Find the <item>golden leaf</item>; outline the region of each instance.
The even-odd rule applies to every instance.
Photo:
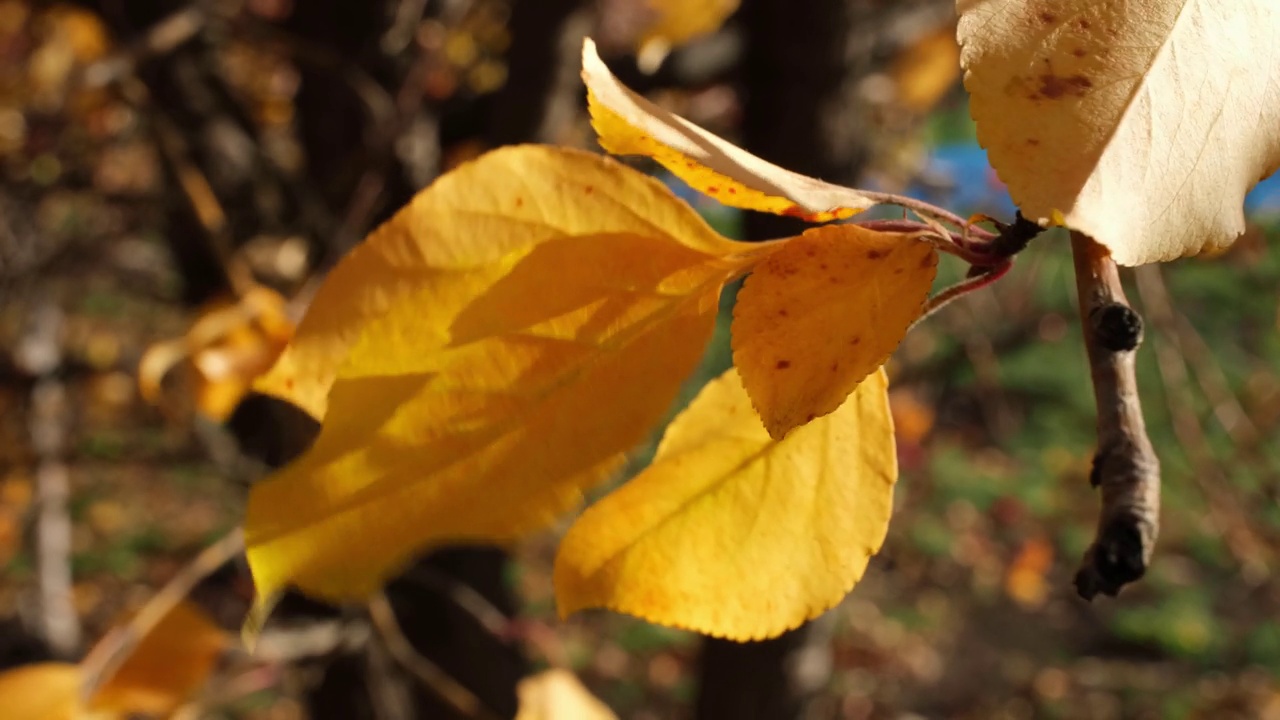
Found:
[[[483,291],[505,272],[509,257],[553,238],[594,233],[651,234],[673,238],[695,250],[721,255],[737,250],[736,244],[716,234],[659,183],[625,167],[589,153],[538,146],[500,148],[445,174],[373,233],[329,274],[289,345],[271,371],[254,385],[256,390],[293,402],[319,420],[325,416],[328,394],[337,373],[366,324],[405,302],[422,302],[414,316],[413,343],[418,353],[445,345],[454,313],[471,297]]]
[[[1062,224],[1098,239],[1119,263],[1133,265],[1167,260],[1229,245],[1244,231],[1243,199],[1254,185],[1280,167],[1280,7],[1276,0],[1103,2],[1076,0],[1050,3],[1019,0],[959,0],[962,64],[980,141],[1023,214],[1041,224]]]
[[[563,539],[553,572],[559,608],[563,615],[588,607],[604,607],[655,622],[737,640],[767,638],[795,627],[837,604],[858,580],[886,535],[897,465],[883,370],[866,379],[839,409],[774,441],[757,418],[735,370],[710,383],[670,426],[651,467],[586,510]]]
[[[118,716],[107,714],[86,715],[82,709],[78,694],[81,680],[81,672],[77,666],[65,663],[50,662],[21,666],[0,673],[0,708],[4,708],[4,717],[8,720],[118,720]]]
[[[271,367],[293,334],[293,324],[288,315],[284,298],[269,288],[255,286],[235,300],[219,300],[206,307],[183,338],[157,343],[149,347],[142,357],[138,370],[140,393],[148,402],[159,403],[162,398],[162,384],[166,376],[181,363],[189,362],[196,372],[195,392],[197,409],[206,416],[219,421],[227,419],[248,391],[253,380]]]
[[[828,183],[778,167],[661,108],[623,86],[600,59],[593,41],[586,39],[583,50],[583,77],[588,89],[588,100],[593,124],[602,147],[614,154],[649,156],[694,188],[730,206],[798,217],[815,222],[846,218],[880,202],[873,195]]]
[[[878,232],[853,225],[832,225],[812,229],[793,239],[756,266],[738,296],[732,329],[734,361],[755,407],[772,437],[781,438],[794,428],[835,410],[865,377],[883,364],[921,313],[936,273],[938,257],[931,244],[907,234]]]
[[[441,542],[508,541],[544,526],[580,501],[581,491],[602,481],[665,413],[712,333],[721,286],[762,251],[723,239],[658,183],[603,157],[526,145],[495,151],[449,175],[424,192],[334,271],[304,320],[286,370],[272,374],[316,394],[331,384],[320,437],[301,459],[252,488],[246,518],[247,553],[262,604],[288,584],[331,600],[365,598],[412,555]]]
[[[229,636],[201,610],[188,602],[180,602],[172,608],[138,644],[117,669],[107,678],[88,703],[92,710],[119,713],[123,715],[139,714],[166,716],[195,696],[208,680],[222,655],[229,647]],[[129,632],[126,625],[117,628],[116,632]]]
[[[227,635],[196,607],[184,602],[177,605],[143,638],[86,703],[81,697],[85,674],[80,666],[64,663],[47,663],[23,666],[0,673],[0,704],[5,720],[118,720],[138,716],[167,716],[192,699],[211,675],[221,654],[228,646]],[[110,634],[89,656],[99,652],[114,642]],[[123,625],[113,629],[114,633],[129,633],[129,626]]]
[[[652,22],[648,24],[641,38],[639,55],[642,59],[642,64],[654,67],[670,48],[717,30],[739,6],[739,0],[645,0],[651,11]],[[654,56],[652,60],[644,61],[645,56]]]

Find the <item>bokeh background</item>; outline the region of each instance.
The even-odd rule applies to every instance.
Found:
[[[635,49],[655,11],[642,0],[408,0],[361,3],[315,0],[33,2],[0,0],[0,667],[57,657],[73,661],[240,522],[246,487],[303,444],[310,429],[284,410],[243,394],[248,380],[269,363],[324,272],[368,231],[439,173],[498,144],[538,141],[594,148],[576,69],[581,37],[595,35],[620,78],[660,103],[792,169],[918,196],[957,211],[1011,219],[1014,208],[976,141],[960,86],[950,1],[750,0],[717,31],[637,65]],[[508,717],[515,678],[542,667],[569,668],[622,718],[1280,718],[1280,444],[1280,336],[1278,329],[1280,182],[1273,178],[1249,196],[1249,231],[1226,253],[1128,273],[1130,296],[1148,323],[1138,362],[1146,419],[1164,468],[1163,528],[1153,569],[1117,599],[1081,602],[1069,581],[1093,534],[1098,499],[1087,481],[1094,444],[1094,404],[1078,322],[1069,246],[1057,232],[1036,240],[995,288],[965,297],[913,332],[890,363],[902,474],[888,542],[852,595],[813,627],[760,650],[742,649],[602,612],[558,620],[549,576],[557,533],[545,533],[509,551],[466,549],[429,557],[389,594],[410,644]],[[387,715],[373,705],[365,648],[334,650],[267,663],[231,653],[189,711],[194,718],[454,717],[431,698],[440,688],[414,687],[411,715]],[[233,561],[201,582],[192,598],[225,628],[237,628],[252,592],[242,566]],[[797,232],[796,226],[727,209],[658,173],[724,233],[752,239]],[[728,363],[729,292],[715,342],[685,398]],[[297,599],[280,611],[296,627],[353,616]],[[786,696],[745,713],[732,702],[758,691]],[[966,268],[944,263],[939,283],[960,278]],[[650,447],[637,449],[632,470],[644,466]]]

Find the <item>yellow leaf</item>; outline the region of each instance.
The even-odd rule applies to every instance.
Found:
[[[251,490],[246,519],[246,550],[260,598],[268,598],[289,584],[329,600],[364,599],[413,554],[445,542],[510,540],[540,528],[579,502],[581,491],[603,480],[663,415],[701,354],[713,328],[721,285],[757,256],[711,232],[694,213],[657,183],[606,159],[582,153],[531,146],[499,150],[456,172],[465,182],[443,178],[444,199],[434,199],[435,185],[367,242],[363,254],[337,267],[310,312],[336,308],[336,297],[373,297],[391,263],[370,257],[403,258],[389,280],[402,286],[381,296],[386,305],[377,317],[348,313],[327,328],[358,337],[316,338],[314,348],[346,346],[346,358],[336,371],[321,432],[307,454]],[[310,359],[315,368],[328,361],[320,351]],[[506,252],[483,251],[492,242]]]
[[[664,55],[666,49],[672,47],[717,30],[738,7],[740,0],[645,0],[652,12],[652,21],[646,29],[641,39],[641,56],[659,51]]]
[[[64,663],[49,662],[22,666],[0,673],[0,707],[6,720],[116,720],[116,716],[105,714],[85,715],[79,700],[81,673],[77,666]]]
[[[539,146],[516,146],[493,151],[446,174],[375,231],[328,275],[283,356],[254,389],[288,400],[318,419],[325,417],[329,389],[363,327],[404,302],[419,302],[413,333],[414,348],[418,353],[447,343],[449,325],[461,302],[482,291],[504,273],[508,256],[554,238],[593,233],[645,233],[675,238],[689,247],[715,254],[732,252],[736,245],[715,233],[658,182],[594,154]]]
[[[288,317],[285,299],[273,290],[260,286],[252,288],[235,300],[219,300],[206,307],[183,338],[156,343],[147,349],[139,365],[139,386],[142,397],[156,404],[162,399],[162,383],[171,370],[183,362],[190,362],[196,373],[195,391],[197,408],[206,416],[218,421],[225,420],[234,410],[249,388],[252,381],[271,367],[292,336],[294,323]]]
[[[572,672],[561,669],[550,669],[520,681],[517,687],[519,706],[515,720],[616,720],[617,716],[603,703],[589,692]]]
[[[187,601],[174,606],[138,644],[118,668],[107,678],[89,703],[91,709],[130,715],[139,714],[165,716],[193,698],[206,683],[229,644],[227,634],[202,611]],[[129,625],[118,627],[115,632],[128,633]]]
[[[959,76],[959,48],[956,43],[954,27],[949,24],[945,27],[930,33],[914,42],[895,58],[889,72],[896,88],[896,103],[913,113],[924,114],[931,110],[957,83]]]
[[[588,89],[588,100],[593,124],[603,148],[617,155],[640,155],[651,157],[694,188],[730,206],[798,217],[815,222],[849,217],[880,202],[873,194],[831,184],[778,167],[661,108],[623,86],[600,59],[593,41],[586,39],[583,50],[583,77]]]
[[[794,428],[835,410],[866,376],[882,365],[901,341],[909,326],[920,316],[936,273],[938,258],[933,246],[908,234],[879,232],[852,225],[830,225],[810,230],[790,240],[756,267],[737,297],[732,330],[734,361],[753,403],[772,437],[781,438]]]
[[[1097,238],[1121,264],[1133,265],[1166,260],[1228,245],[1244,231],[1243,200],[1249,189],[1280,166],[1280,4],[1273,0],[1196,1],[1188,0],[1026,2],[1022,0],[960,0],[958,37],[979,140],[1025,216],[1048,225],[1059,210],[1065,225]]]
[[[670,426],[651,467],[586,510],[562,540],[553,575],[561,615],[589,607],[603,607],[659,623],[737,640],[768,638],[795,627],[837,604],[858,580],[886,535],[897,466],[883,370],[866,379],[837,411],[795,430],[780,441],[770,438],[753,409],[735,370],[712,382]]]

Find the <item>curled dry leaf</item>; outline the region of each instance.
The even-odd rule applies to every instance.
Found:
[[[732,329],[734,363],[755,406],[771,436],[779,439],[798,426],[835,410],[864,378],[882,365],[901,341],[910,325],[920,316],[936,273],[938,254],[930,243],[909,234],[878,232],[853,225],[832,225],[812,229],[790,241],[755,267],[738,296]]]
[[[633,92],[620,83],[600,59],[593,40],[584,41],[582,75],[588,89],[588,100],[593,124],[602,147],[614,154],[649,156],[694,188],[730,206],[798,217],[815,222],[846,218],[880,202],[869,194],[825,182],[778,167],[667,111]]]
[[[606,158],[572,151],[526,146],[498,150],[450,174],[425,191],[335,270],[317,296],[293,346],[272,378],[276,389],[308,387],[307,394],[329,389],[321,434],[305,456],[253,488],[247,510],[245,545],[261,601],[289,585],[331,600],[364,599],[410,557],[432,545],[450,542],[510,540],[540,528],[579,502],[581,491],[602,481],[665,414],[712,333],[722,283],[743,271],[759,249],[722,239],[659,183]]]
[[[737,640],[771,637],[813,618],[839,602],[863,574],[871,555],[878,551],[886,534],[897,471],[895,450],[883,369],[868,377],[837,411],[794,430],[781,440],[772,439],[755,413],[736,371],[731,370],[708,385],[668,429],[651,467],[589,508],[563,538],[553,573],[560,613],[602,606],[655,622]]]
[[[1244,231],[1243,200],[1249,189],[1280,167],[1280,7],[1274,0],[1200,1],[1196,0],[959,0],[961,59],[980,142],[1025,215],[1043,224],[1058,222],[1099,240],[1120,264],[1131,265],[1167,260],[1229,245]]]
[[[205,308],[183,338],[157,343],[147,349],[139,365],[140,394],[151,403],[159,403],[163,398],[162,383],[170,372],[184,362],[189,362],[195,371],[196,407],[206,416],[219,421],[226,419],[249,389],[252,382],[272,366],[292,336],[294,327],[288,315],[284,298],[271,289],[256,285],[236,300],[219,300]]]

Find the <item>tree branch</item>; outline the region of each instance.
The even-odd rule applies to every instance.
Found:
[[[1142,338],[1142,318],[1128,305],[1116,265],[1107,250],[1085,235],[1072,232],[1072,244],[1084,338],[1089,357],[1098,414],[1098,444],[1090,480],[1101,492],[1102,509],[1094,543],[1090,546],[1074,581],[1079,594],[1089,601],[1099,593],[1115,596],[1123,585],[1141,578],[1149,564],[1158,532],[1160,480],[1159,462],[1145,430],[1135,372],[1135,351]]]

